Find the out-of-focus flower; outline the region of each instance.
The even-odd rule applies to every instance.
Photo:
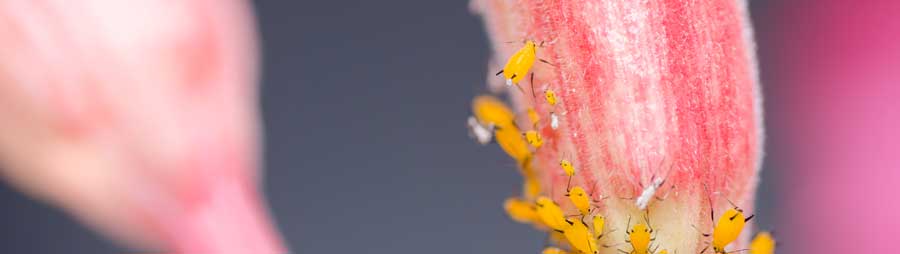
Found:
[[[181,252],[198,253],[262,253],[283,251],[279,238],[271,226],[257,193],[258,116],[256,110],[256,58],[254,33],[248,3],[235,0],[220,1],[204,0],[182,1],[148,0],[126,1],[106,0],[0,1],[0,123],[0,157],[4,175],[19,188],[72,212],[76,217],[118,239]]]

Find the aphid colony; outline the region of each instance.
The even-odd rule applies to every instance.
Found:
[[[576,166],[567,157],[559,160],[560,171],[568,177],[565,195],[578,214],[566,214],[560,205],[544,194],[544,189],[532,164],[535,154],[544,146],[545,140],[540,131],[556,131],[559,126],[559,117],[552,109],[549,113],[549,123],[542,123],[540,114],[533,108],[528,108],[522,117],[509,108],[503,101],[491,95],[479,95],[472,101],[473,116],[468,119],[469,135],[480,144],[496,143],[509,156],[516,161],[524,180],[522,195],[507,198],[503,206],[509,217],[516,222],[530,224],[536,229],[547,232],[550,245],[543,250],[542,254],[567,254],[571,253],[598,254],[601,249],[614,248],[619,252],[630,254],[668,254],[667,250],[654,243],[658,232],[650,222],[648,206],[658,190],[665,182],[664,178],[653,179],[635,200],[635,207],[646,212],[642,222],[637,222],[632,226],[630,216],[625,226],[625,243],[608,243],[605,238],[611,231],[605,231],[606,221],[604,216],[600,214],[603,199],[596,200],[582,186],[572,186],[572,178],[577,173]],[[746,216],[740,208],[732,203],[732,208],[728,209],[715,220],[715,212],[710,206],[710,215],[713,225],[712,233],[702,235],[711,238],[700,253],[710,252],[717,254],[733,253],[746,250],[725,250],[727,246],[738,238],[747,222],[755,216]],[[537,57],[537,48],[543,45],[527,40],[523,47],[513,54],[498,75],[503,74],[507,87],[516,86],[521,93],[526,94],[519,83],[524,77],[530,75],[532,99],[534,97],[534,74],[531,70],[536,60],[551,64]],[[761,232],[752,242],[749,249],[752,254],[770,254],[774,252],[775,241],[769,233]],[[554,109],[561,100],[554,90],[546,88],[542,96],[546,104]],[[517,122],[518,117],[527,120],[528,125],[522,128]],[[541,124],[549,125],[550,129],[540,128]],[[614,246],[625,245],[625,249]]]

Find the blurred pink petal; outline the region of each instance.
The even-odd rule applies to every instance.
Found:
[[[261,203],[255,180],[258,168],[258,125],[256,107],[256,58],[254,34],[248,3],[242,1],[60,0],[14,1],[0,1],[0,48],[5,49],[0,59],[0,157],[4,174],[18,187],[69,210],[82,220],[117,238],[183,252],[224,253],[263,253],[284,251]]]
[[[783,107],[772,109],[787,117],[772,122],[781,122],[787,130],[781,143],[788,145],[790,152],[784,191],[782,224],[773,225],[784,237],[784,253],[866,253],[885,252],[896,248],[893,241],[900,233],[900,225],[896,213],[900,206],[897,194],[900,189],[900,160],[897,156],[900,149],[900,86],[900,45],[897,40],[900,33],[900,24],[896,18],[900,5],[899,1],[863,1],[848,5],[843,1],[815,1],[810,4],[797,3],[784,5],[785,12],[773,13],[778,32],[774,34],[781,44],[772,61],[788,63],[784,69],[772,68],[783,81],[775,90],[781,90],[789,100]]]

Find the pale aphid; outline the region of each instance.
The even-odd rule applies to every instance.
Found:
[[[635,202],[636,206],[641,210],[645,210],[659,188],[661,186],[664,184],[665,180],[664,178],[656,178],[650,185],[646,187],[638,197]]]
[[[595,254],[599,252],[597,246],[596,238],[589,229],[587,224],[580,220],[576,222],[567,219],[563,232],[568,242],[574,249],[586,254]]]
[[[550,123],[551,129],[555,130],[558,129],[559,125],[559,118],[557,114],[553,112],[551,112],[550,115]]]
[[[549,227],[554,230],[563,231],[564,227],[566,224],[564,214],[559,206],[554,201],[547,197],[541,196],[535,201],[537,212],[542,221]]]
[[[536,149],[541,147],[543,144],[543,139],[539,133],[537,131],[533,130],[529,130],[524,133],[525,140],[526,140],[528,144],[529,144]]]
[[[478,144],[484,145],[489,144],[493,138],[494,129],[492,123],[487,126],[481,124],[474,116],[470,116],[467,121],[469,132],[469,136],[475,140]]]
[[[758,232],[750,244],[750,254],[773,254],[776,244],[776,242],[772,235],[768,232]]]

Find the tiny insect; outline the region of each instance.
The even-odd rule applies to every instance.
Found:
[[[493,137],[494,128],[492,124],[485,126],[479,123],[477,119],[473,116],[470,116],[467,121],[469,132],[469,136],[475,140],[478,143],[482,145],[487,145],[492,141]]]
[[[604,231],[605,222],[605,218],[602,216],[598,215],[593,217],[592,221],[594,234],[597,235],[598,240],[600,237],[601,239],[604,234],[603,229]]]
[[[575,186],[566,194],[582,216],[582,217],[586,216],[590,213],[591,207],[590,200],[587,194],[584,189],[579,186]]]
[[[563,233],[569,243],[574,249],[582,252],[583,253],[594,254],[598,253],[596,238],[593,235],[589,229],[587,224],[580,220],[576,222],[566,219],[565,222]]]
[[[655,253],[655,250],[651,250],[651,243],[656,239],[652,235],[654,232],[653,228],[649,226],[649,217],[645,217],[645,220],[647,220],[647,224],[641,223],[636,224],[634,227],[626,231],[627,238],[626,242],[631,244],[633,249],[629,254],[644,254]],[[630,224],[630,217],[627,225]]]
[[[495,129],[494,136],[496,141],[501,148],[511,157],[521,164],[527,163],[532,154],[527,141],[523,137],[518,128],[514,126],[500,127],[499,126]]]
[[[546,89],[544,92],[545,98],[547,102],[550,106],[554,106],[558,103],[558,99],[554,91],[550,89]]]
[[[502,70],[496,73],[495,75],[503,74],[506,79],[506,85],[509,86],[516,85],[518,88],[518,83],[528,74],[534,63],[537,58],[536,53],[538,45],[533,41],[529,40],[526,41],[524,46],[511,56]],[[542,60],[540,61],[547,63],[546,61]],[[521,87],[519,87],[520,91]]]
[[[513,197],[507,198],[504,202],[504,208],[508,216],[513,220],[520,223],[534,223],[540,220],[539,219],[536,208],[533,203],[525,201],[519,198]]]
[[[768,232],[758,232],[750,244],[750,254],[773,254],[776,244],[776,242],[772,235]]]
[[[549,227],[554,230],[559,231],[563,231],[564,227],[566,224],[564,215],[561,208],[554,201],[547,197],[542,196],[537,198],[536,202],[536,206],[537,212],[542,221]]]
[[[745,218],[743,210],[732,203],[733,208],[730,208],[724,212],[717,223],[715,225],[712,235],[712,243],[713,251],[718,254],[726,254],[725,247],[732,242],[736,240],[743,229],[746,222],[752,219],[756,215],[751,215]],[[711,207],[710,217],[714,222],[714,212]],[[706,246],[700,253],[704,253],[709,246]],[[702,234],[706,237],[711,236],[708,234]]]
[[[565,159],[561,159],[559,163],[563,170],[565,174],[569,177],[566,188],[568,190],[571,184],[572,177],[573,177],[575,173],[575,169],[573,165],[569,160]]]
[[[559,125],[559,119],[557,114],[553,112],[551,112],[550,115],[550,123],[551,129],[555,130],[558,129]]]
[[[656,178],[650,185],[646,187],[638,197],[635,202],[636,206],[641,210],[645,210],[651,200],[654,196],[659,187],[663,185],[666,179],[660,178]]]
[[[488,95],[479,95],[473,99],[472,106],[472,110],[476,119],[480,123],[485,126],[492,125],[498,128],[506,128],[511,126],[515,126],[515,115],[511,109],[506,104],[496,97]]]
[[[533,130],[529,130],[524,133],[525,140],[533,147],[536,149],[541,147],[543,144],[543,139],[539,133],[537,131]]]
[[[540,181],[534,174],[530,169],[522,171],[524,179],[523,188],[523,195],[526,199],[533,200],[541,193],[541,189]]]
[[[538,114],[534,109],[535,108],[528,108],[527,113],[528,118],[533,127],[536,128],[540,119],[539,115]]]
[[[570,252],[561,249],[556,247],[546,247],[542,252],[542,254],[570,254]]]

